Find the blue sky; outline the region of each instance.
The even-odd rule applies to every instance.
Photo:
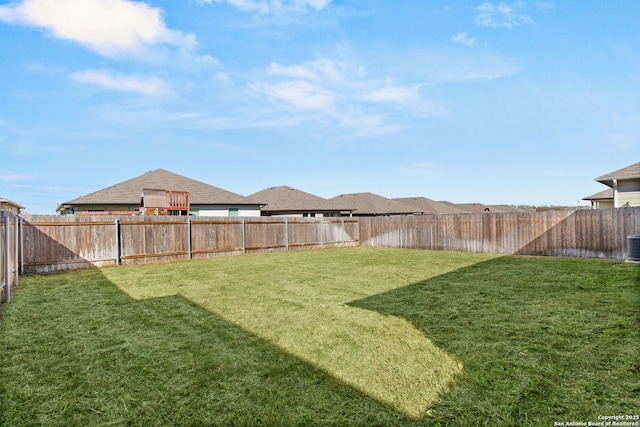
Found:
[[[56,205],[160,167],[246,196],[271,186],[286,185],[327,198],[342,194],[368,191],[388,197],[421,196],[460,203],[559,205],[587,205],[579,199],[606,188],[593,178],[640,161],[640,1],[564,1],[272,0],[20,0],[0,3],[0,196],[25,205],[28,213],[54,213]]]

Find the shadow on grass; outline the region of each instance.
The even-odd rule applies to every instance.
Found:
[[[436,344],[461,360],[465,368],[451,392],[443,396],[427,418],[410,420],[299,359],[179,296],[133,300],[96,269],[64,274],[25,277],[0,323],[0,351],[5,361],[0,367],[0,425],[44,424],[49,425],[327,425],[550,425],[557,421],[597,421],[597,415],[626,413],[640,407],[640,363],[638,356],[640,330],[632,324],[640,315],[640,269],[634,266],[603,261],[505,257],[487,261],[408,286],[353,302],[353,306],[408,319]]]
[[[636,323],[640,315],[640,267],[618,262],[592,260],[522,257],[503,257],[476,264],[432,279],[356,301],[352,305],[408,319],[440,347],[459,358],[466,369],[453,388],[432,411],[434,422],[443,425],[551,425],[555,422],[582,421],[598,421],[598,414],[637,414],[640,407],[640,332]]]
[[[20,291],[6,309],[0,327],[0,353],[4,356],[0,371],[0,425],[93,425],[100,424],[161,426],[172,425],[400,425],[410,421],[322,372],[178,296],[135,301],[107,280],[98,269],[23,278]]]

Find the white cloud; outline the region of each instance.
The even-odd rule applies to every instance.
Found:
[[[271,100],[279,103],[283,102],[293,107],[308,110],[330,111],[334,105],[335,95],[330,91],[318,85],[302,80],[294,80],[285,82],[270,84],[255,84],[250,87],[256,92],[267,96]]]
[[[392,133],[406,127],[413,118],[440,117],[444,115],[444,108],[425,99],[420,92],[421,84],[397,84],[388,78],[381,79],[368,76],[362,65],[322,58],[315,60],[297,64],[287,65],[272,63],[267,67],[265,79],[250,85],[251,92],[259,98],[268,102],[264,104],[264,113],[268,116],[295,116],[299,122],[315,122],[351,137],[359,137]]]
[[[476,43],[474,38],[469,36],[468,33],[464,32],[459,32],[461,33],[456,34],[450,39],[455,43],[461,44],[467,46],[472,46]]]
[[[170,94],[171,90],[164,81],[156,77],[143,77],[131,75],[125,75],[116,73],[109,70],[101,70],[90,69],[72,73],[68,77],[76,82],[91,84],[114,90],[128,92],[133,92],[151,96],[158,96]]]
[[[167,45],[175,48],[190,49],[196,46],[196,36],[167,28],[163,21],[162,10],[143,3],[124,0],[25,0],[0,7],[0,20],[10,23],[26,25],[45,29],[58,38],[75,41],[105,56],[113,56],[121,54],[134,54],[149,46],[158,45]]]
[[[523,8],[524,4],[520,2],[516,3],[510,6],[502,2],[496,5],[491,3],[484,3],[477,8],[478,15],[475,21],[478,25],[492,27],[505,27],[509,28],[533,23],[533,19],[527,15],[518,13],[517,10]]]
[[[262,14],[276,14],[284,12],[295,11],[301,12],[310,9],[321,10],[330,4],[332,0],[201,0],[207,3],[216,4],[226,3],[246,12],[256,12]]]

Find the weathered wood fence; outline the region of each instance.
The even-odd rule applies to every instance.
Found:
[[[10,301],[11,287],[18,285],[20,245],[20,231],[21,222],[19,217],[12,213],[0,210],[0,303]]]
[[[626,258],[627,235],[640,233],[640,208],[632,208],[538,212],[438,215],[379,217],[360,218],[360,245],[400,248],[413,248],[506,254],[582,257]]]
[[[136,264],[268,251],[293,250],[308,247],[358,246],[359,242],[359,225],[357,219],[345,218],[329,218],[319,219],[262,217],[258,218],[228,218],[164,216],[135,216],[115,218],[111,216],[29,216],[24,224],[24,271],[29,272],[43,272],[119,264]]]
[[[401,248],[413,248],[508,254],[614,258],[627,258],[627,235],[640,234],[640,208],[533,212],[345,218],[326,218],[322,219],[262,217],[258,218],[166,217],[142,216],[121,217],[105,216],[25,216],[23,220],[9,214],[3,214],[1,239],[3,296],[11,283],[17,283],[17,271],[43,272],[119,264],[136,264],[269,251],[360,245]]]

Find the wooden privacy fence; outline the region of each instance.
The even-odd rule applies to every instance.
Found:
[[[359,245],[359,224],[356,219],[342,218],[307,219],[303,218],[233,218],[149,216],[114,217],[110,216],[29,216],[24,224],[24,269],[28,272],[42,272],[120,264],[136,264],[268,251],[297,249],[309,247],[355,246]]]
[[[400,248],[413,248],[506,254],[584,257],[626,258],[627,235],[640,233],[640,208],[632,208],[514,213],[465,214],[379,217],[360,218],[360,245]]]
[[[14,214],[7,211],[0,211],[0,303],[10,301],[11,287],[18,285],[19,264],[20,247],[21,249],[20,241],[21,219]]]
[[[9,215],[3,217],[2,230],[2,283],[17,283],[18,245],[20,249],[21,272],[42,272],[118,264],[136,264],[268,251],[360,245],[401,248],[413,248],[506,254],[615,258],[627,258],[627,235],[640,234],[640,208],[533,212],[345,218],[277,218],[273,217],[243,218],[124,216],[27,216],[22,222]],[[18,244],[18,233],[23,244]]]

